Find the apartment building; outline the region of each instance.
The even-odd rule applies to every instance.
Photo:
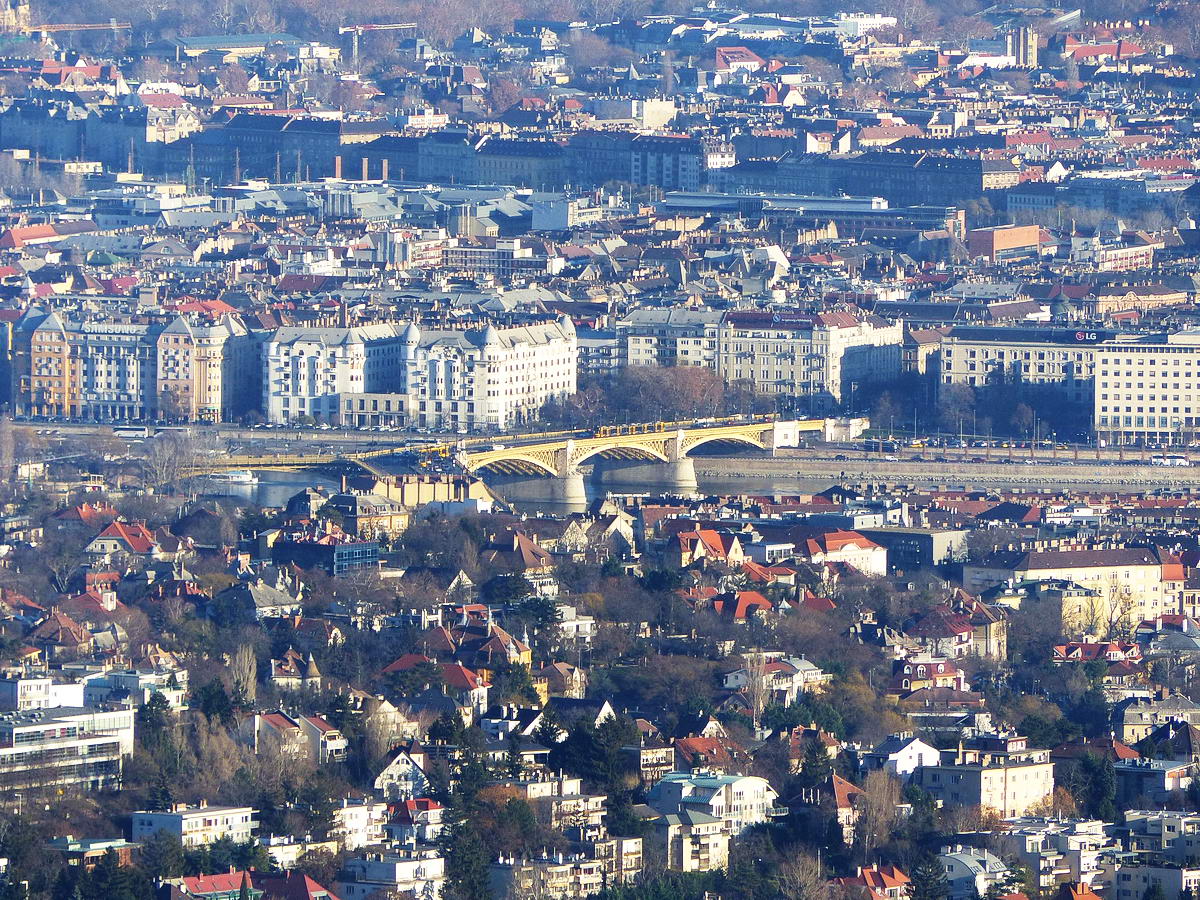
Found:
[[[1128,810],[1125,814],[1125,840],[1127,848],[1132,851],[1153,854],[1177,863],[1183,863],[1200,856],[1200,815],[1185,812],[1166,810]]]
[[[8,791],[56,787],[91,791],[121,787],[124,759],[133,752],[135,717],[134,709],[102,710],[85,707],[61,707],[49,709],[30,709],[0,714],[0,790]]]
[[[1186,330],[1178,333],[1098,348],[1095,381],[1093,427],[1097,437],[1111,444],[1126,444],[1150,442],[1161,444],[1185,444],[1195,440],[1200,427],[1200,330]]]
[[[726,821],[696,810],[683,809],[676,813],[665,814],[651,821],[655,829],[654,838],[664,849],[663,856],[666,868],[682,872],[707,871],[725,868],[728,862],[730,834]]]
[[[562,775],[547,777],[536,777],[524,780],[504,782],[504,786],[510,789],[542,811],[552,828],[575,826],[591,829],[602,829],[606,812],[606,796],[584,793],[581,778]]]
[[[1009,384],[1046,386],[1059,390],[1065,400],[1083,407],[1089,407],[1094,396],[1096,356],[1105,341],[1112,337],[1109,333],[1066,329],[1002,327],[956,326],[942,340],[940,363],[940,385],[965,385],[973,387]]]
[[[305,416],[357,425],[380,416],[392,424],[473,431],[505,429],[535,416],[549,398],[567,396],[575,391],[578,349],[574,328],[568,317],[522,326],[471,329],[422,329],[415,324],[390,323],[344,328],[281,328],[265,343],[263,361],[263,410],[269,422],[284,423]]]
[[[387,803],[369,799],[357,799],[343,798],[332,814],[333,824],[330,834],[338,843],[343,850],[352,851],[365,847],[382,843],[385,837],[384,827],[388,822],[388,812]]]
[[[963,573],[964,586],[973,593],[1007,583],[1060,581],[1085,589],[1061,593],[1061,627],[1064,634],[1107,634],[1111,627],[1132,628],[1139,621],[1178,611],[1183,583],[1182,567],[1165,560],[1153,549],[1138,547],[1111,547],[1093,548],[1070,546],[1040,546],[1036,549],[1000,550],[980,562],[967,564]]]
[[[248,843],[259,824],[256,817],[258,811],[250,807],[213,807],[202,801],[196,808],[177,803],[170,811],[138,811],[132,814],[131,839],[135,843],[146,840],[163,831],[179,839],[184,849],[191,849],[210,845],[220,839],[227,838],[236,843]]]
[[[1024,816],[1043,803],[1052,795],[1054,787],[1054,773],[1048,750],[1029,750],[1023,737],[979,739],[977,746],[945,751],[939,765],[918,767],[914,772],[910,782],[923,789],[947,806],[978,807],[994,810],[1002,817]]]
[[[716,368],[718,335],[723,314],[719,311],[672,308],[666,309],[647,308],[634,310],[615,324],[623,364],[633,366],[701,366]]]
[[[1115,840],[1105,832],[1106,823],[1100,820],[1070,819],[1025,816],[1007,820],[994,835],[997,851],[1005,858],[1014,857],[1034,874],[1043,889],[1053,889],[1056,884],[1069,883],[1091,884],[1101,876],[1101,855],[1116,849]]]
[[[0,679],[0,710],[22,712],[35,709],[41,709],[58,705],[53,701],[54,687],[52,679],[48,677],[10,676]]]
[[[1106,895],[1113,900],[1141,900],[1154,885],[1161,887],[1166,897],[1180,897],[1194,895],[1200,890],[1200,868],[1182,864],[1136,865],[1117,865],[1112,890]]]
[[[286,327],[276,330],[263,346],[263,396],[261,409],[268,422],[285,423],[307,416],[331,419],[338,415],[338,398],[341,393],[399,392],[401,388],[401,353],[403,330],[393,323],[348,327]]]
[[[15,324],[12,333],[12,408],[18,416],[58,416],[95,421],[174,420],[215,422],[234,414],[248,355],[253,353],[245,327],[230,315],[208,323],[190,322],[183,316],[148,321],[93,316],[31,307]]]
[[[760,393],[794,396],[807,399],[815,411],[827,411],[850,399],[857,386],[896,377],[900,373],[903,332],[902,323],[889,323],[877,316],[842,310],[811,314],[787,309],[769,312],[737,311],[726,313],[718,333],[717,370],[728,381],[751,381]]]
[[[663,815],[677,814],[686,810],[697,811],[725,822],[731,834],[736,836],[749,827],[768,822],[771,818],[787,814],[786,807],[776,807],[777,793],[766,780],[760,777],[698,771],[694,772],[674,772],[667,775],[650,790],[647,800],[649,805]]]
[[[445,859],[435,850],[402,850],[398,849],[384,853],[368,853],[345,861],[335,889],[340,900],[363,900],[374,895],[393,892],[397,895],[409,893],[413,896],[435,900],[441,897],[445,880]]]
[[[349,744],[342,733],[320,716],[290,716],[279,711],[263,714],[256,714],[253,721],[253,745],[256,753],[272,750],[286,756],[307,759],[317,766],[344,760]]]
[[[535,248],[518,238],[496,239],[474,239],[460,238],[446,244],[442,249],[441,269],[474,275],[491,275],[507,278],[524,273],[531,275],[557,275],[565,266],[565,260],[557,256],[548,256],[544,253],[535,252]],[[461,232],[469,226],[463,221],[454,230]],[[464,209],[462,216],[467,216]]]
[[[551,322],[501,328],[490,325],[481,330],[418,329],[414,324],[405,329],[402,355],[403,391],[409,395],[413,424],[423,427],[446,428],[470,431],[506,429],[535,417],[547,400],[575,393],[578,346],[574,326],[569,317],[563,316]]]

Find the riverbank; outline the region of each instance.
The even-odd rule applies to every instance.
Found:
[[[1107,489],[1200,488],[1200,468],[1165,468],[1139,464],[1109,465],[1085,464],[929,462],[873,460],[862,459],[834,460],[797,456],[774,457],[721,457],[695,458],[696,478],[702,482],[711,480],[779,483],[895,483],[947,488],[996,487],[1039,489],[1071,488],[1080,489]]]

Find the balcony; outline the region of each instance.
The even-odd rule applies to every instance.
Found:
[[[770,817],[783,817],[788,815],[790,811],[788,807],[778,806],[774,806],[767,808],[766,815]]]

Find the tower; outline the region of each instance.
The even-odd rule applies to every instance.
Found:
[[[1010,30],[1005,34],[1006,52],[1015,59],[1018,67],[1028,69],[1038,68],[1038,35],[1035,29],[1029,26],[1020,26]]]

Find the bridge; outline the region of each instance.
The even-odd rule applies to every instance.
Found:
[[[688,427],[671,427],[662,423],[601,428],[591,437],[570,437],[539,441],[535,439],[486,450],[465,449],[457,454],[457,460],[470,473],[489,471],[497,474],[566,477],[577,475],[582,465],[596,457],[663,463],[679,463],[698,447],[715,443],[741,445],[769,451],[784,447],[796,447],[802,432],[818,432],[824,430],[824,419],[798,421],[767,420],[713,425],[699,423]]]
[[[374,457],[398,453],[404,448],[390,448],[382,450],[371,450],[349,454],[323,454],[319,451],[308,454],[267,454],[252,456],[224,454],[185,464],[180,467],[180,478],[191,478],[198,475],[213,475],[219,472],[238,472],[245,469],[330,469],[342,474],[359,470],[383,479],[387,473],[370,461]]]
[[[582,465],[599,458],[665,465],[663,481],[680,490],[695,490],[695,479],[690,453],[704,445],[744,446],[768,451],[797,445],[802,433],[823,432],[825,419],[781,421],[761,419],[757,420],[714,420],[679,423],[657,423],[599,427],[593,432],[563,432],[515,436],[501,447],[502,438],[473,438],[450,444],[427,444],[390,447],[350,453],[289,453],[270,455],[216,455],[196,460],[181,467],[181,478],[239,470],[290,469],[321,469],[338,473],[363,472],[381,478],[388,474],[371,460],[404,451],[443,456],[453,455],[467,473],[551,478],[564,481],[563,490],[571,497],[582,493]]]

